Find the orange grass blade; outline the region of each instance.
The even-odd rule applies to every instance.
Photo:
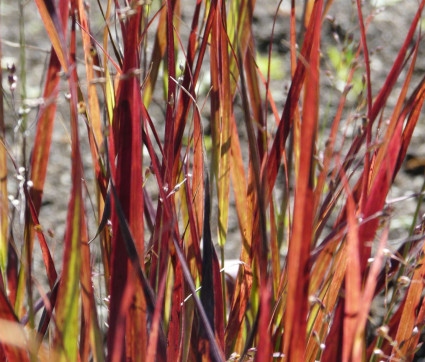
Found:
[[[210,63],[212,88],[211,101],[211,128],[213,143],[213,167],[217,190],[218,200],[218,243],[222,249],[226,241],[228,217],[229,194],[230,178],[230,123],[230,119],[232,112],[232,99],[230,91],[229,57],[228,52],[228,44],[225,25],[223,22],[225,18],[225,7],[223,1],[219,1],[215,20],[212,29],[212,33],[210,54],[211,64]]]
[[[322,343],[325,347],[325,354],[328,349],[332,350],[332,340],[326,338],[328,335],[328,329],[331,322],[328,317],[334,312],[341,290],[341,286],[343,282],[346,271],[347,261],[347,250],[345,245],[339,246],[340,238],[337,238],[333,244],[328,245],[326,249],[321,254],[315,266],[311,273],[312,279],[316,278],[323,285],[320,289],[316,288],[310,291],[310,295],[318,296],[311,308],[307,326],[308,339],[306,350],[306,360],[315,360]],[[326,273],[330,263],[329,273],[325,275],[324,272],[317,275],[317,271],[323,266],[326,267]],[[332,322],[332,329],[334,324],[337,326],[342,321],[335,318]],[[330,353],[329,356],[336,356]]]
[[[98,62],[98,57],[95,43],[91,40],[88,20],[86,14],[82,0],[77,0],[78,17],[79,17],[84,54],[85,62],[87,86],[88,109],[84,106],[87,115],[89,134],[89,140],[95,173],[102,191],[103,196],[106,193],[105,188],[105,183],[102,171],[100,156],[98,150],[102,148],[103,144],[103,137],[101,127],[101,119],[99,103],[96,86],[94,81],[95,75],[93,66]],[[99,204],[99,214],[103,213],[103,208]]]
[[[63,30],[63,18],[61,18],[57,12],[57,9],[54,0],[34,0],[37,6],[46,30],[49,36],[51,42],[62,68],[63,68],[66,73],[68,70],[68,57],[66,49],[66,38],[65,34]],[[68,3],[68,1],[63,1],[63,3]]]
[[[411,334],[407,344],[410,344],[411,348],[412,351],[416,351],[419,347],[418,343],[421,334],[416,332],[414,329]],[[416,325],[422,325],[425,320],[425,304],[421,302],[421,306],[418,313],[417,314],[416,321]]]
[[[244,263],[240,265],[236,282],[236,287],[233,298],[227,325],[225,332],[225,355],[228,356],[233,352],[242,353],[243,344],[242,343],[243,334],[242,327],[250,297],[250,294],[253,282],[253,274],[250,266]],[[233,349],[237,346],[241,349]]]
[[[262,172],[267,174],[266,178],[268,181],[265,197],[269,200],[277,175],[280,165],[281,158],[290,129],[292,125],[293,116],[298,105],[301,89],[303,85],[306,74],[306,64],[309,64],[311,57],[312,47],[314,36],[314,32],[316,29],[316,24],[312,21],[307,29],[300,56],[298,60],[296,69],[287,98],[278,128],[274,137],[273,144]],[[319,12],[317,4],[314,9]]]
[[[59,74],[61,67],[59,60],[54,51],[52,51],[46,79],[43,97],[45,103],[40,109],[37,122],[37,127],[31,161],[31,171],[30,178],[33,182],[33,186],[30,191],[30,195],[37,215],[41,206],[42,197],[47,170],[51,141],[56,110],[56,100],[58,92]]]
[[[267,264],[268,266],[268,241],[266,219],[266,206],[264,197],[263,186],[265,181],[260,179],[260,153],[254,130],[253,121],[250,115],[250,111],[244,74],[242,71],[240,75],[241,81],[241,89],[243,104],[245,126],[247,131],[250,160],[250,175],[255,192],[252,192],[250,196],[252,203],[257,205],[256,213],[258,224],[254,226],[253,242],[255,243],[249,251],[251,260],[255,254],[258,262],[262,287],[264,287],[268,277]],[[242,64],[241,53],[239,50],[239,63]]]
[[[422,292],[424,288],[423,280],[425,273],[425,265],[422,260],[425,250],[425,245],[422,246],[421,253],[421,257],[417,260],[418,266],[415,270],[411,279],[410,280],[410,284],[406,295],[405,302],[402,307],[402,313],[394,340],[398,344],[392,349],[391,355],[399,359],[409,360],[413,358],[413,354],[416,346],[416,339],[414,331],[424,320],[417,320],[417,314],[422,302],[421,299]]]
[[[303,109],[301,128],[301,134],[303,145],[300,151],[299,168],[299,173],[296,183],[294,207],[294,214],[291,239],[290,238],[287,262],[288,284],[287,303],[285,313],[284,354],[290,359],[302,361],[305,357],[306,337],[306,324],[308,308],[309,258],[313,228],[313,190],[314,152],[318,114],[319,80],[319,56],[321,21],[321,17],[323,2],[320,0],[315,3],[309,27],[312,45],[309,60],[309,70],[306,78],[305,103]],[[304,42],[308,43],[308,34]],[[281,123],[290,121],[283,119]]]
[[[252,237],[252,232],[253,216],[252,207],[249,202],[247,193],[248,188],[245,171],[242,158],[242,154],[236,123],[234,117],[232,117],[231,128],[231,145],[230,174],[235,197],[236,211],[237,212],[242,241],[240,259],[243,262],[250,264],[250,260]]]
[[[195,238],[191,240],[194,245],[195,256],[200,261],[200,256],[199,237],[203,229],[204,201],[203,199],[204,195],[204,158],[203,135],[200,115],[196,110],[194,117],[193,146],[193,157],[192,180],[192,187],[191,194],[193,198],[193,207],[191,200],[188,200],[189,214],[193,215],[194,219],[192,223],[197,226],[196,233],[192,233]],[[198,270],[202,269],[200,264],[198,264]]]
[[[269,88],[267,91],[267,100],[271,109],[277,125],[280,121],[280,116],[279,116],[276,104]],[[264,86],[266,86],[266,81],[263,74],[262,74],[260,69],[257,65],[257,72]]]
[[[186,59],[187,61],[184,72],[184,76],[182,84],[182,88],[188,90],[188,93],[183,92],[178,102],[176,111],[175,130],[174,140],[175,144],[175,148],[174,175],[178,167],[179,161],[181,143],[185,128],[186,122],[192,99],[189,95],[195,95],[194,91],[198,80],[206,50],[209,45],[209,38],[214,20],[217,6],[217,0],[213,0],[210,5],[207,18],[205,24],[202,40],[199,47],[198,56],[195,70],[192,75],[192,69],[196,52],[198,45],[197,33],[199,17],[200,14],[201,0],[197,0],[193,18]],[[173,178],[177,178],[176,174]]]
[[[381,266],[384,258],[384,249],[388,238],[389,228],[387,227],[380,238],[378,248],[369,272],[367,278],[361,300],[361,306],[357,320],[357,325],[353,348],[352,357],[352,361],[360,360],[364,354],[365,348],[364,338],[366,325],[369,314],[370,308],[376,289],[376,284]]]
[[[155,85],[158,75],[161,62],[165,54],[166,48],[166,30],[167,12],[167,8],[164,6],[159,10],[160,14],[155,39],[151,60],[149,65],[150,67],[149,73],[144,86],[143,93],[143,102],[146,108],[148,108],[151,101]]]
[[[361,308],[360,302],[361,296],[361,284],[360,255],[359,251],[360,243],[359,244],[358,222],[356,218],[356,212],[355,203],[345,175],[343,175],[344,188],[347,195],[347,219],[348,223],[347,240],[347,266],[345,276],[345,294],[343,330],[342,361],[348,362],[350,359],[354,341],[357,324],[357,317]]]

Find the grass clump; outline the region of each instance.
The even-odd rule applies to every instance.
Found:
[[[395,251],[388,246],[394,201],[388,199],[418,122],[425,97],[425,78],[416,79],[416,62],[422,46],[418,29],[425,0],[421,1],[398,49],[380,86],[376,86],[368,43],[368,28],[375,13],[368,14],[359,0],[355,4],[357,28],[336,46],[324,42],[333,1],[307,1],[304,10],[292,6],[285,18],[277,7],[266,53],[257,53],[254,18],[260,3],[250,0],[96,2],[89,7],[82,0],[34,0],[51,45],[42,94],[33,120],[25,89],[25,25],[21,18],[19,90],[16,67],[7,69],[8,84],[0,98],[0,323],[8,333],[0,332],[0,357],[9,360],[170,360],[272,360],[309,361],[412,360],[420,347],[425,317],[422,300],[424,265],[423,222],[418,221],[423,189],[420,193],[408,236]],[[69,133],[70,183],[68,199],[64,236],[58,252],[52,253],[53,232],[43,227],[43,195],[50,191],[45,182],[55,145],[52,140],[57,109],[66,114],[65,126]],[[275,50],[274,28],[283,18],[288,24],[287,51]],[[5,125],[9,116],[17,119],[19,158],[15,154]],[[229,220],[238,219],[238,234],[229,229]],[[17,176],[16,197],[11,198],[11,181]],[[58,100],[66,88],[66,112]],[[238,256],[228,254],[229,242],[238,250]],[[3,98],[9,102],[12,115],[3,110]],[[333,18],[329,29],[336,35],[339,31]],[[327,106],[323,100],[327,93],[333,93]],[[86,181],[86,174],[94,175],[92,182]],[[384,306],[375,310],[377,300]]]

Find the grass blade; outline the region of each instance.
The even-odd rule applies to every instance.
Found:
[[[81,257],[81,268],[80,279],[82,291],[81,296],[84,319],[83,325],[85,329],[83,335],[88,339],[84,341],[87,346],[88,347],[81,353],[81,360],[88,360],[90,350],[88,346],[90,346],[94,361],[104,362],[104,353],[102,347],[103,344],[101,332],[99,327],[94,294],[92,278],[92,264],[90,258],[90,251],[87,232],[85,226],[86,224],[83,216],[82,224]],[[80,341],[80,352],[82,349],[83,341]]]
[[[255,357],[255,361],[264,361],[271,360],[273,353],[272,344],[272,340],[270,334],[270,307],[272,286],[270,285],[264,288],[261,294],[260,300],[259,331],[261,338],[259,338],[256,356]]]
[[[321,17],[323,2],[318,0],[314,6],[309,27],[312,29],[311,38],[312,45],[310,55],[309,71],[307,75],[305,99],[303,110],[301,128],[301,134],[303,141],[303,146],[300,151],[299,168],[299,174],[297,179],[294,206],[294,215],[291,238],[289,244],[287,267],[288,275],[288,292],[285,316],[284,353],[289,359],[304,360],[305,346],[305,339],[300,337],[306,335],[306,325],[308,306],[308,291],[309,275],[305,272],[309,267],[309,256],[312,239],[313,226],[310,222],[313,218],[313,197],[314,147],[318,113],[319,57]],[[306,36],[305,43],[309,42]]]
[[[58,13],[56,6],[53,0],[34,0],[37,6],[45,27],[49,36],[51,42],[61,66],[66,73],[68,70],[68,57],[67,53],[66,48],[65,34],[63,30],[63,20]],[[66,0],[64,3],[68,3]]]
[[[128,272],[129,259],[126,251],[122,227],[116,209],[116,205],[118,200],[122,208],[124,216],[128,221],[131,232],[135,241],[136,255],[144,255],[143,234],[143,206],[141,137],[142,133],[140,121],[141,113],[141,98],[139,90],[140,86],[138,78],[133,72],[138,66],[139,62],[137,51],[139,32],[138,27],[143,7],[138,7],[135,15],[130,18],[126,30],[130,35],[126,39],[123,62],[123,75],[119,83],[116,99],[116,106],[113,125],[114,143],[116,150],[117,161],[116,176],[117,200],[114,198],[112,210],[112,226],[115,231],[113,235],[111,260],[112,260],[110,289],[111,301],[109,321],[110,329],[108,336],[108,349],[111,356],[116,356],[126,356],[137,360],[146,355],[147,336],[146,325],[146,301],[140,285],[136,284],[135,275]],[[122,315],[120,310],[123,298],[133,298],[132,307]],[[127,347],[124,343],[125,332],[128,336]]]
[[[8,203],[7,180],[7,152],[5,144],[5,130],[4,107],[3,99],[4,95],[3,91],[3,87],[0,87],[0,160],[0,267],[3,281],[6,282],[6,271],[8,248]],[[3,72],[0,67],[0,81],[3,82]],[[2,44],[0,40],[0,60],[2,57]],[[1,18],[0,23],[1,25]]]
[[[351,356],[354,342],[357,323],[357,317],[360,311],[361,289],[360,255],[359,250],[360,245],[359,240],[358,223],[356,217],[355,203],[346,178],[344,176],[344,188],[347,195],[347,219],[348,223],[347,240],[347,265],[345,277],[345,290],[346,296],[344,305],[343,340],[342,361],[349,361]]]
[[[232,112],[232,104],[231,102],[229,64],[228,45],[225,26],[222,21],[225,17],[225,11],[224,2],[220,1],[217,3],[221,11],[217,11],[215,20],[212,29],[211,54],[211,74],[212,84],[211,107],[211,128],[213,143],[213,167],[217,190],[219,211],[218,212],[218,241],[222,251],[226,241],[228,217],[229,194],[230,178],[230,119]]]
[[[79,302],[79,277],[81,261],[80,249],[81,233],[83,218],[82,185],[81,186],[82,172],[82,165],[79,147],[77,99],[77,79],[75,66],[69,77],[71,120],[72,161],[71,174],[72,186],[70,200],[68,206],[68,212],[64,251],[62,276],[60,282],[56,306],[56,325],[58,332],[55,337],[54,343],[56,356],[57,361],[76,360],[77,356],[77,352],[79,329],[79,320],[78,316]],[[75,35],[75,28],[73,27],[72,39],[74,39]],[[70,45],[72,50],[75,42]],[[72,65],[75,59],[71,59]]]

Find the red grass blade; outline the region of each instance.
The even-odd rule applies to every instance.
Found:
[[[184,333],[186,331],[181,331],[180,324],[179,325],[180,318],[184,319],[183,315],[184,311],[181,306],[183,298],[183,277],[180,263],[177,261],[171,261],[175,265],[174,270],[174,283],[172,289],[170,320],[168,333],[167,348],[167,360],[178,360],[182,352],[181,350],[182,346],[180,344],[180,332]],[[165,275],[168,273],[164,272],[161,274]],[[174,255],[173,258],[177,259]]]
[[[28,188],[25,191],[28,201],[32,219],[32,222],[36,231],[39,241],[43,256],[43,260],[45,265],[50,288],[52,289],[57,279],[57,274],[55,266],[48,246],[46,241],[38,219],[36,210],[34,205],[29,195]]]
[[[164,274],[161,281],[160,281],[158,294],[157,301],[154,312],[152,320],[152,325],[150,331],[149,339],[146,358],[146,362],[165,361],[162,357],[164,356],[160,354],[157,355],[158,342],[158,338],[160,325],[161,311],[163,304],[164,297],[166,284],[166,274]]]
[[[192,68],[196,51],[198,38],[196,36],[198,25],[201,4],[201,0],[197,0],[197,2],[192,23],[192,28],[193,32],[190,37],[187,53],[187,62],[184,73],[184,78],[182,84],[182,88],[188,90],[190,94],[183,92],[179,100],[176,111],[175,130],[174,143],[175,141],[175,150],[174,173],[176,173],[180,154],[180,148],[188,114],[192,100],[190,96],[195,94],[194,90],[198,80],[206,50],[209,43],[209,37],[215,16],[217,5],[217,0],[211,1],[210,7],[208,13],[200,46],[195,70],[192,75]]]
[[[37,119],[37,128],[32,153],[30,173],[30,178],[33,183],[33,187],[29,190],[29,197],[33,206],[29,206],[32,217],[28,218],[31,222],[38,214],[40,210],[50,150],[54,120],[56,112],[56,103],[58,92],[59,76],[62,64],[56,52],[56,48],[52,48],[43,94],[44,103],[39,112]],[[65,38],[67,24],[69,1],[62,1],[59,5],[58,9],[54,8],[52,11],[53,16],[61,19],[62,28],[56,29],[61,33],[60,39]],[[20,310],[23,302],[23,298],[25,283],[25,267],[20,269],[19,281],[16,293],[16,299],[15,306],[16,310]],[[34,226],[37,224],[31,223],[28,229],[27,239],[29,247],[25,252],[32,256],[33,241],[34,237]],[[52,272],[49,275],[49,282],[52,283],[56,278],[51,267],[52,264],[45,259],[46,268]],[[41,239],[42,250],[46,250],[43,243]]]
[[[128,357],[134,360],[138,360],[146,355],[147,338],[146,321],[146,302],[142,287],[136,281],[135,274],[131,272],[130,263],[126,250],[123,232],[116,209],[117,201],[121,205],[125,219],[127,220],[136,245],[137,255],[144,256],[143,221],[142,155],[142,133],[140,121],[141,113],[141,105],[140,86],[138,78],[133,72],[138,68],[139,62],[137,48],[139,41],[139,26],[141,14],[143,7],[139,6],[136,14],[129,19],[125,31],[127,35],[124,48],[123,73],[119,83],[116,99],[116,108],[114,113],[113,130],[117,161],[116,174],[116,186],[118,200],[113,199],[112,220],[113,233],[111,259],[112,259],[110,289],[111,299],[109,321],[108,345],[109,359]],[[121,306],[125,300],[130,301],[129,310],[121,311]]]
[[[278,295],[279,284],[280,276],[281,276],[280,257],[277,232],[275,212],[274,209],[274,204],[272,201],[270,204],[270,230],[271,259],[272,271],[271,279],[272,277],[273,295],[275,301]]]
[[[370,120],[373,121],[377,116],[386,102],[389,95],[402,69],[403,64],[405,60],[406,54],[412,40],[420,19],[422,11],[425,5],[425,0],[422,0],[420,4],[406,36],[405,40],[389,73],[384,84],[375,99],[370,116]]]
[[[409,103],[412,105],[408,108],[413,107],[410,114],[406,125],[403,131],[400,150],[396,166],[395,167],[393,178],[394,179],[400,168],[405,158],[407,151],[409,145],[413,134],[413,132],[419,119],[419,114],[421,111],[424,100],[425,84],[425,79],[424,77],[415,90],[409,101]]]
[[[344,305],[344,299],[340,299],[335,309],[332,325],[326,340],[325,348],[322,357],[322,361],[338,360],[342,360],[343,334]]]
[[[369,197],[365,204],[364,217],[366,218],[370,217],[382,209],[390,186],[393,180],[393,177],[402,145],[401,137],[403,128],[403,123],[408,111],[412,112],[407,122],[416,125],[419,116],[419,112],[423,105],[425,97],[424,91],[425,87],[425,83],[422,84],[419,92],[420,96],[417,94],[410,98],[399,118],[393,134],[389,142],[385,158],[380,165],[376,165],[373,167],[379,167],[379,169],[373,183],[370,188]],[[361,225],[360,230],[360,240],[364,243],[373,239],[379,220],[374,217],[372,220]],[[362,272],[364,271],[370,254],[370,246],[363,246],[361,249],[361,260]]]

